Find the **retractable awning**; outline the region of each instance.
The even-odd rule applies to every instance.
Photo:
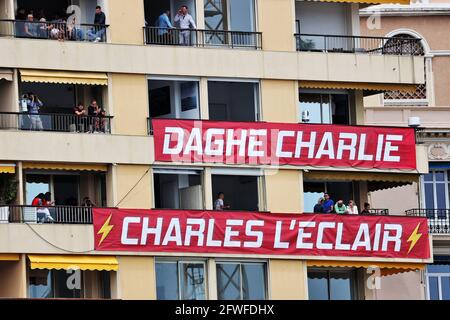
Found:
[[[8,69],[0,68],[0,80],[13,81],[13,71],[10,69]]]
[[[24,69],[20,70],[21,81],[24,82],[50,83],[65,84],[95,85],[108,85],[108,77],[106,73],[77,72],[57,71],[38,70]]]
[[[11,253],[4,253],[0,254],[0,261],[18,261],[20,260],[20,256],[19,254]]]
[[[15,172],[16,165],[12,163],[0,163],[0,174],[5,174],[3,173],[10,174],[14,174]]]
[[[63,270],[74,269],[87,270],[110,271],[118,271],[118,262],[116,257],[108,256],[80,255],[28,255],[31,269],[50,269]]]
[[[395,84],[375,83],[353,82],[345,82],[323,81],[300,81],[299,84],[300,88],[311,89],[344,89],[359,90],[363,90],[365,95],[378,94],[376,93],[387,91],[397,91],[395,90],[410,92],[415,92],[418,85],[412,84]]]
[[[358,172],[330,171],[310,171],[304,173],[304,180],[333,181],[368,181],[368,191],[374,191],[398,187],[414,183],[418,183],[419,179],[419,174],[387,173]]]
[[[44,163],[31,162],[27,163],[23,163],[23,169],[47,170],[70,171],[90,171],[107,172],[108,168],[107,164],[82,164],[60,163]]]
[[[386,262],[377,262],[355,261],[340,261],[332,260],[328,261],[322,260],[310,260],[306,262],[308,267],[346,268],[360,268],[377,267],[381,269],[381,275],[384,276],[391,275],[399,273],[407,272],[419,270],[424,270],[427,264],[417,263],[408,263]]]

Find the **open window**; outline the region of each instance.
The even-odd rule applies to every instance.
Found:
[[[209,114],[209,120],[234,121],[248,121],[253,122],[259,120],[259,90],[257,82],[242,82],[220,81],[216,81],[210,80],[208,84]]]
[[[308,292],[309,300],[358,300],[358,274],[356,268],[335,268],[331,269],[323,268],[308,268]]]
[[[356,193],[355,191],[355,187],[353,182],[331,182],[325,181],[321,182],[317,181],[304,181],[304,212],[313,212],[314,206],[318,203],[318,199],[324,197],[324,193],[329,194],[331,201],[332,199],[335,204],[338,200],[342,200],[346,206],[349,202],[349,200],[355,200]]]
[[[170,16],[169,18],[173,25],[173,22],[176,15],[181,6],[185,5],[188,7],[189,13],[193,18],[196,22],[196,17],[195,0],[144,0],[145,20],[148,26],[155,27],[157,26],[156,22],[159,16],[164,13],[168,10],[170,11]]]
[[[261,170],[246,169],[223,169],[217,168],[212,170],[212,179],[213,203],[218,199],[219,193],[223,193],[224,197],[223,201],[226,209],[236,211],[261,211],[261,201],[260,193],[263,176]]]
[[[301,117],[301,121],[305,123],[334,124],[342,124],[346,125],[350,124],[350,98],[349,94],[341,93],[325,93],[302,90],[299,94],[299,105]]]
[[[198,80],[192,79],[185,79],[177,80],[160,78],[162,79],[154,79],[152,78],[148,80],[149,100],[149,112],[150,118],[162,118],[185,119],[200,119],[199,94],[199,84]]]
[[[164,209],[185,209],[198,210],[203,209],[202,173],[200,170],[180,170],[161,168],[153,168],[154,178],[154,188],[155,208]]]

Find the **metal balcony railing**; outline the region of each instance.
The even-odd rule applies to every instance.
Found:
[[[0,19],[0,36],[7,37],[37,39],[69,40],[76,41],[106,42],[107,38],[106,31],[109,25],[85,24],[72,25],[62,21],[54,22],[28,21],[20,20]]]
[[[450,234],[450,209],[410,209],[405,212],[407,216],[413,216],[426,217],[428,220],[428,224],[430,233],[435,234]]]
[[[368,210],[368,213],[364,213],[363,215],[389,215],[389,209],[381,209],[373,208]]]
[[[11,112],[0,112],[0,130],[12,129],[16,130],[47,131],[62,132],[98,133],[111,134],[111,126],[112,116],[79,116],[72,114],[63,114],[43,113],[35,114]]]
[[[144,27],[144,43],[148,45],[171,45],[180,46],[203,47],[221,47],[247,49],[261,49],[262,45],[262,32],[233,31],[215,30],[188,29],[149,27]]]
[[[93,224],[92,215],[92,207],[70,206],[55,206],[41,207],[31,206],[9,205],[4,206],[0,206],[0,223],[46,223],[69,224]]]
[[[420,44],[421,39],[413,38],[389,37],[348,36],[338,35],[306,34],[295,34],[297,51],[338,52],[345,53],[377,54],[388,55],[409,55],[418,56],[423,55],[423,50]]]

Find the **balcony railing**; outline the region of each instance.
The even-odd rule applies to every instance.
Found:
[[[368,212],[370,213],[366,213],[362,215],[389,215],[389,209],[379,209],[373,208],[375,209],[369,209]]]
[[[43,113],[35,114],[11,112],[0,112],[0,130],[10,129],[17,130],[45,131],[64,132],[97,133],[102,133],[111,134],[111,126],[112,116],[79,116],[72,114],[61,114]]]
[[[7,37],[21,38],[40,39],[68,40],[77,41],[107,42],[106,31],[109,26],[105,25],[87,24],[71,25],[64,22],[51,22],[31,21],[0,19],[0,36]]]
[[[413,209],[405,211],[407,216],[413,216],[426,217],[428,220],[429,229],[430,233],[435,234],[450,234],[450,209]]]
[[[296,40],[297,51],[335,52],[348,53],[374,54],[391,55],[411,55],[416,56],[423,55],[423,50],[420,44],[421,39],[413,38],[389,37],[346,36],[338,35],[304,34],[295,34]]]
[[[181,29],[173,28],[171,29],[155,27],[144,27],[144,42],[148,45],[171,45],[180,46],[203,47],[222,47],[246,49],[261,49],[262,45],[262,33],[258,32],[235,31],[213,30],[189,29]]]
[[[8,206],[0,206],[0,223],[47,223],[70,224],[92,224],[92,207],[62,206],[56,206],[42,207],[28,206],[10,205]]]

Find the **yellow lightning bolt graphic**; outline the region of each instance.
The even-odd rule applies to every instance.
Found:
[[[113,229],[114,225],[110,225],[110,221],[112,217],[112,214],[110,214],[110,215],[105,222],[97,234],[102,234],[102,236],[100,240],[98,245],[102,245],[101,244],[111,231]]]
[[[407,242],[411,242],[408,252],[408,254],[409,254],[423,234],[419,233],[418,232],[420,225],[420,223],[419,223],[414,230],[408,239]]]

